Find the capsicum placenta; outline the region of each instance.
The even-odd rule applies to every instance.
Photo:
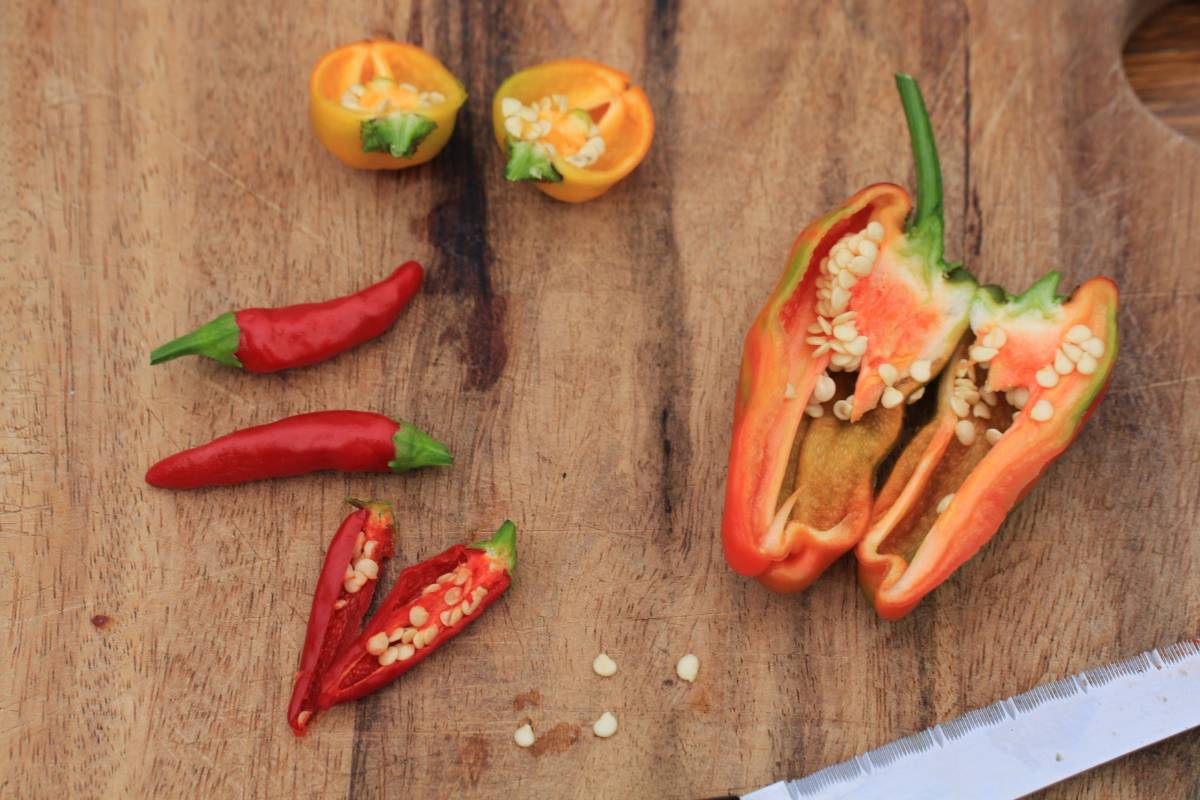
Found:
[[[457,545],[400,573],[392,589],[365,628],[320,675],[315,710],[321,711],[373,692],[394,681],[449,641],[480,616],[508,588],[516,561],[515,524],[506,520],[492,538],[469,546]]]
[[[871,185],[850,198],[842,207],[809,225],[795,242],[785,272],[746,337],[735,408],[723,527],[725,555],[734,569],[780,591],[802,590],[863,537],[870,523],[875,472],[900,437],[906,404],[915,402],[948,359],[968,325],[968,313],[977,284],[965,270],[944,262],[941,176],[931,128],[917,85],[908,75],[896,77],[910,132],[917,176],[917,207],[903,188],[887,183]],[[796,450],[794,490],[778,502]]]
[[[394,515],[390,506],[383,502],[364,502],[349,499],[357,510],[348,515],[329,546],[313,599],[305,640],[286,718],[297,736],[305,734],[308,723],[316,711],[320,678],[334,661],[360,633],[362,621],[370,605],[384,561],[394,554]]]
[[[454,129],[457,112],[467,98],[462,85],[439,60],[418,46],[386,40],[372,40],[353,43],[327,53],[316,65],[310,79],[310,119],[321,143],[348,166],[363,169],[401,169],[429,161],[443,149]]]
[[[583,202],[598,197],[627,175],[642,161],[652,141],[655,121],[648,99],[641,89],[630,85],[629,76],[605,65],[584,59],[563,59],[528,68],[509,77],[496,92],[493,102],[493,123],[496,140],[507,155],[505,177],[511,181],[534,181],[536,186],[551,197],[568,202]]]
[[[970,311],[971,330],[941,382],[936,415],[904,449],[877,499],[871,529],[856,550],[861,584],[882,617],[900,618],[992,538],[1005,517],[1075,437],[1099,401],[1117,356],[1117,287],[1107,278],[1093,278],[1082,285],[1069,300],[1056,294],[1059,275],[1052,272],[1019,297],[1011,297],[997,287],[982,287]]]
[[[324,470],[351,472],[403,472],[420,467],[451,465],[452,457],[445,446],[411,424],[370,412],[338,410],[308,413],[237,431],[158,461],[146,474],[147,483],[161,488],[186,489],[236,484],[269,478],[293,476]]]
[[[158,364],[185,355],[200,355],[252,372],[270,372],[318,363],[382,334],[394,323],[421,285],[424,271],[418,263],[411,261],[400,266],[387,278],[354,294],[324,302],[302,304],[279,308],[252,308],[223,314],[201,327],[154,350],[151,355],[151,364]]]

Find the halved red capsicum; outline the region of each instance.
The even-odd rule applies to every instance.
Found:
[[[508,588],[516,561],[515,539],[516,529],[512,521],[505,521],[492,538],[469,546],[457,545],[436,556],[404,570],[376,613],[356,640],[350,643],[322,677],[316,706],[321,710],[361,697],[377,690],[397,679],[457,635],[488,608]]]
[[[320,678],[339,655],[360,633],[362,621],[370,605],[384,561],[394,554],[395,521],[391,506],[384,502],[366,502],[350,499],[349,503],[357,507],[343,522],[328,548],[312,603],[306,636],[287,714],[288,722],[297,736],[305,735],[308,724],[316,710]]]
[[[1093,278],[1082,285],[1069,300],[1056,294],[1059,273],[1050,273],[1019,297],[1011,297],[996,287],[984,287],[975,298],[970,315],[971,327],[951,369],[942,377],[937,414],[905,448],[877,499],[871,530],[857,547],[860,581],[879,614],[892,620],[903,616],[991,539],[1007,515],[1076,436],[1102,396],[1116,358],[1118,291],[1108,278]]]
[[[907,191],[891,183],[874,184],[855,194],[843,207],[806,227],[793,247],[785,273],[747,334],[736,400],[722,533],[726,558],[734,569],[780,591],[801,591],[864,536],[870,522],[875,471],[899,438],[906,404],[916,401],[949,357],[968,325],[967,315],[977,284],[965,270],[944,262],[941,177],[931,126],[915,80],[898,74],[897,83],[908,123],[917,172],[918,204],[915,210]],[[795,472],[794,490],[779,503],[784,481]]]

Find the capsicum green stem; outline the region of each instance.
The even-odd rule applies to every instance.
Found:
[[[901,99],[910,135],[917,180],[917,204],[906,231],[914,239],[925,240],[934,248],[933,253],[940,263],[943,250],[943,200],[941,171],[933,132],[928,113],[917,81],[912,76],[902,73],[896,73],[895,80]]]

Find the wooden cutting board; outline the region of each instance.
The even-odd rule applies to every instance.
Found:
[[[17,0],[0,10],[0,185],[7,199],[0,207],[0,650],[0,796],[164,797],[691,798],[741,790],[817,768],[1044,681],[1198,633],[1200,615],[1200,406],[1187,399],[1200,388],[1200,148],[1151,116],[1134,97],[1120,69],[1121,46],[1137,15],[1120,2],[896,3],[508,3],[51,3]],[[1069,287],[1101,272],[1123,288],[1122,350],[1108,395],[1080,438],[981,553],[899,624],[878,620],[860,594],[847,560],[802,596],[775,596],[725,568],[718,538],[733,391],[742,337],[803,225],[870,181],[912,182],[906,131],[890,75],[897,68],[917,74],[930,104],[945,167],[948,251],[983,279],[1019,289],[1056,267]],[[467,633],[394,687],[324,717],[305,740],[292,739],[283,716],[317,571],[347,495],[392,499],[401,513],[400,556],[387,573],[513,518],[519,525],[520,564],[512,592]],[[590,56],[627,70],[653,100],[659,131],[647,161],[601,201],[574,208],[505,182],[487,118],[492,90],[511,71],[552,57]],[[429,47],[464,81],[471,95],[448,151],[427,167],[386,175],[348,171],[319,147],[306,122],[306,75],[323,51],[365,35],[389,35]],[[404,477],[323,475],[220,490],[174,493],[147,488],[141,477],[152,460],[234,428],[301,412],[344,406],[406,417],[449,443],[458,458],[455,468]],[[366,286],[409,257],[428,265],[428,286],[389,335],[317,368],[256,377],[195,359],[149,368],[149,349],[229,308],[317,300]],[[1190,733],[1050,790],[1048,798],[1195,797],[1200,733]],[[703,663],[695,686],[675,680],[672,664],[689,650]],[[621,720],[615,739],[594,739],[589,725],[606,708]],[[514,747],[511,733],[527,717],[542,738],[530,752]],[[603,649],[621,665],[614,679],[596,679],[589,663]]]

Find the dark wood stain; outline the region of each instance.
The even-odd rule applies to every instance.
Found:
[[[514,710],[519,711],[529,707],[540,707],[542,704],[542,694],[536,689],[530,689],[529,691],[518,694],[514,699],[513,704]]]
[[[104,629],[111,623],[111,617],[106,614],[97,614],[91,618],[91,624],[99,629]]]
[[[580,726],[567,723],[559,723],[545,733],[538,735],[533,746],[529,748],[529,752],[535,757],[540,757],[547,754],[560,754],[570,749],[579,739],[581,732]]]
[[[471,786],[478,785],[490,759],[490,747],[488,738],[482,734],[472,734],[464,738],[458,748],[458,760],[463,769],[466,781]]]

